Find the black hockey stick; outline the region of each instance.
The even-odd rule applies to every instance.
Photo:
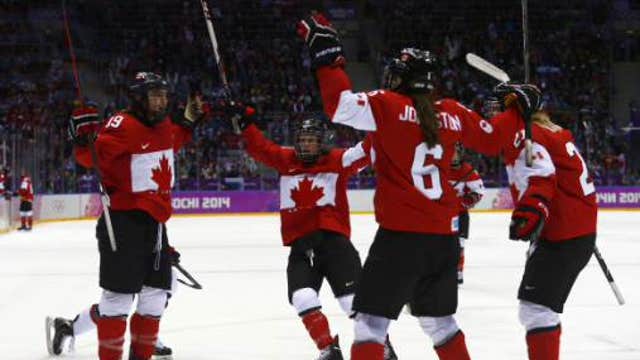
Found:
[[[90,152],[93,166],[99,187],[101,201],[107,230],[110,242],[110,245],[113,252],[117,251],[117,247],[109,210],[110,200],[102,184],[102,175],[98,163],[98,158],[93,138],[90,136],[88,145]],[[74,79],[77,90],[78,99],[82,99],[82,95],[81,86],[72,39],[66,9],[65,1],[62,1],[65,34],[69,51]]]
[[[625,301],[607,266],[597,246],[594,246],[594,254],[613,292],[620,306],[621,305],[625,304]]]
[[[189,282],[179,278],[176,280],[186,286],[199,290],[203,288],[201,284],[186,270],[179,264],[173,264],[173,266],[185,276],[189,281]]]

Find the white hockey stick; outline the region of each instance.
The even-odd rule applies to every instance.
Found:
[[[466,60],[469,65],[502,82],[506,82],[510,81],[509,75],[503,70],[499,68],[483,58],[473,53],[466,53]]]
[[[510,81],[509,75],[503,70],[479,56],[473,53],[466,53],[466,60],[469,65],[487,74],[501,82],[505,83]],[[526,131],[525,146],[526,162],[527,166],[531,166],[533,161],[532,156],[532,146],[530,126],[530,121],[528,118],[525,122]]]

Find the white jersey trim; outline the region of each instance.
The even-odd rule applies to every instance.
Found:
[[[354,93],[350,90],[344,90],[340,95],[338,106],[332,120],[333,122],[343,124],[360,130],[371,131],[375,131],[377,128],[376,123],[369,101],[367,94],[362,92]]]
[[[530,177],[548,177],[556,173],[555,168],[550,155],[545,147],[538,143],[534,142],[532,145],[533,162],[530,168],[526,164],[526,152],[524,148],[521,151],[518,157],[513,164],[506,167],[507,172],[510,184],[514,185],[518,193],[518,200],[521,198],[528,188]]]
[[[342,164],[343,168],[347,168],[357,161],[366,157],[366,152],[365,152],[361,141],[354,146],[348,149],[343,153],[342,158]]]

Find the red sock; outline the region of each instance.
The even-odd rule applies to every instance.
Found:
[[[371,342],[363,342],[361,343],[354,343],[351,348],[351,360],[384,360],[384,345],[382,344]]]
[[[438,356],[440,360],[469,360],[471,359],[466,346],[464,333],[460,329],[454,336],[445,343],[438,346],[434,347]]]
[[[316,344],[318,349],[321,350],[330,345],[334,341],[331,335],[328,321],[324,314],[320,310],[316,310],[303,316],[302,320],[310,336]]]
[[[561,326],[559,325],[554,327],[533,329],[527,332],[526,340],[528,347],[529,360],[557,360],[559,357]]]
[[[24,228],[26,228],[26,217],[22,216],[21,219],[21,226]]]
[[[33,220],[31,216],[30,216],[27,218],[28,228],[31,228],[33,223]]]
[[[98,351],[100,360],[121,360],[122,358],[124,339],[124,335],[126,331],[126,317],[100,317],[97,322],[97,330],[99,343],[99,347]]]
[[[137,313],[135,313],[131,318],[130,322],[131,342],[131,351],[139,360],[149,360],[153,354],[157,340],[160,320],[158,318],[147,316],[143,316]]]

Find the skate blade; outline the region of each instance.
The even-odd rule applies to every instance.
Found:
[[[151,359],[152,360],[173,360],[173,359],[172,355],[153,355]]]
[[[48,316],[45,319],[45,326],[46,344],[49,355],[55,355],[53,351],[53,346],[52,342],[53,340],[52,335],[54,323],[53,318],[52,318]]]

